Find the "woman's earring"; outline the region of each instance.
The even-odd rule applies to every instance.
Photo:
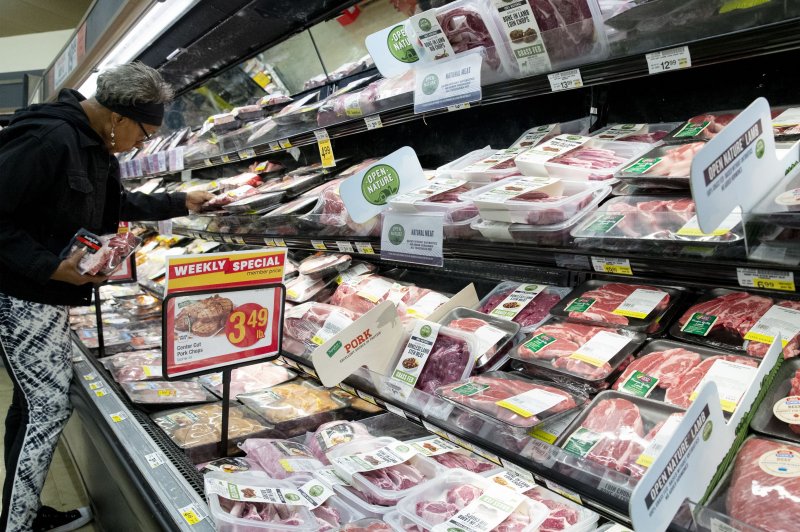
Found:
[[[112,149],[115,148],[115,134],[114,127],[112,124],[111,137],[111,145]]]

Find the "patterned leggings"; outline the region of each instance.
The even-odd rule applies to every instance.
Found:
[[[5,421],[4,455],[6,474],[2,495],[2,513],[0,517],[0,531],[29,531],[40,504],[40,496],[58,439],[71,414],[72,409],[69,398],[69,389],[72,373],[67,307],[59,307],[20,300],[0,293],[0,353],[14,387],[13,399]]]

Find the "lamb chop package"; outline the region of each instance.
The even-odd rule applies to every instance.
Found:
[[[278,439],[263,439],[251,438],[243,442],[240,447],[246,454],[248,458],[254,461],[268,474],[273,478],[280,479],[285,479],[296,474],[312,472],[323,467],[322,463],[313,456],[311,450],[303,444],[288,440]]]
[[[740,399],[752,384],[760,361],[750,357],[730,354],[726,352],[665,340],[649,341],[634,360],[616,381],[613,387],[626,394],[658,400],[686,409],[690,406],[695,394],[705,382],[712,381],[716,383],[720,395],[722,410],[729,414],[734,412]]]
[[[511,357],[523,362],[524,371],[533,375],[542,376],[558,381],[579,382],[595,390],[603,389],[608,386],[608,382],[628,359],[643,343],[646,338],[645,334],[619,328],[602,327],[569,322],[553,317],[548,322],[534,330],[512,350]]]
[[[352,261],[351,255],[341,254],[329,254],[320,252],[312,255],[306,258],[301,261],[298,268],[300,274],[316,279],[337,274],[348,269]]]
[[[752,430],[761,434],[800,443],[800,417],[796,417],[800,406],[800,358],[795,358],[783,362],[751,422]]]
[[[511,281],[503,281],[481,300],[478,308],[480,312],[519,324],[522,332],[530,332],[550,317],[549,311],[572,290],[564,287],[556,287],[531,283],[522,283]]]
[[[576,288],[551,310],[551,314],[576,322],[626,328],[632,330],[653,333],[659,330],[661,321],[667,313],[679,300],[681,292],[678,288],[600,281],[591,280],[585,282]]]
[[[489,525],[486,530],[503,530],[525,532],[536,532],[549,514],[547,506],[499,485],[486,478],[476,474],[456,469],[447,471],[432,482],[418,488],[398,504],[397,509],[401,516],[411,521],[424,530],[458,529],[462,522],[485,522]]]
[[[654,148],[628,166],[622,169],[617,175],[619,179],[641,187],[659,187],[685,189],[689,188],[691,169],[691,163],[693,159],[705,145],[705,142],[693,142],[685,144],[661,146]]]
[[[505,319],[462,307],[458,307],[451,311],[438,322],[451,329],[455,329],[469,333],[473,336],[476,342],[475,367],[479,369],[486,368],[498,360],[511,346],[511,342],[521,328],[519,324]]]
[[[477,376],[470,377],[462,381],[444,386],[436,390],[437,395],[449,401],[462,406],[479,416],[492,421],[500,421],[509,425],[515,429],[530,429],[548,419],[568,412],[585,404],[588,396],[581,392],[552,383],[530,380],[518,374],[494,371]]]
[[[726,127],[738,115],[740,111],[720,111],[696,116],[691,118],[662,140],[667,144],[677,144],[696,141],[707,141],[712,139]]]
[[[396,303],[398,313],[401,317],[408,316],[425,318],[440,306],[447,302],[448,298],[442,294],[431,290],[410,285],[402,285],[388,278],[371,274],[356,278],[350,282],[342,283],[330,299],[330,304],[343,307],[359,314],[364,314],[384,301],[388,300]]]
[[[769,296],[722,289],[711,289],[694,305],[688,309],[670,329],[670,335],[679,339],[712,347],[745,351],[749,356],[764,357],[775,336],[780,332],[784,345],[784,358],[790,358],[800,354],[800,301],[773,299]]]
[[[318,532],[339,531],[345,526],[363,519],[366,515],[354,507],[328,489],[323,495],[315,498],[315,503],[324,498],[324,502],[311,510],[319,525]],[[316,478],[312,473],[300,473],[291,477],[287,480],[293,483],[296,487],[300,488],[306,493],[316,492],[328,484]]]
[[[679,408],[646,399],[628,396],[614,391],[604,391],[597,395],[588,408],[581,413],[558,439],[555,444],[566,451],[583,459],[584,463],[568,471],[579,480],[595,485],[601,481],[598,476],[614,483],[624,489],[632,489],[657,457],[680,423],[683,413]],[[585,467],[592,463],[600,466],[593,471]]]
[[[800,469],[798,465],[799,445],[780,440],[756,436],[751,436],[744,441],[730,467],[710,498],[709,507],[759,530],[774,532],[790,532],[796,530],[800,514]],[[745,529],[740,525],[734,525],[739,529]]]
[[[98,236],[84,229],[80,229],[75,235],[66,250],[63,258],[72,257],[79,253],[84,254],[78,264],[78,271],[82,274],[107,276],[113,273],[135,250],[137,246],[141,244],[142,240],[131,232],[129,232]]]
[[[465,193],[461,195],[462,200],[473,202],[484,220],[535,225],[552,225],[562,223],[571,219],[581,212],[598,197],[606,197],[610,192],[610,187],[588,182],[570,181],[563,181],[557,178],[531,177],[520,176],[508,178]]]
[[[323,303],[308,302],[296,306],[286,311],[284,317],[284,335],[300,342],[303,347],[301,352],[293,354],[300,356],[310,356],[312,351],[355,321],[360,315],[345,308]]]
[[[667,135],[678,127],[683,124],[679,122],[673,122],[671,123],[641,124],[613,124],[600,129],[590,135],[601,140],[617,140],[627,142],[636,142],[659,146]]]
[[[260,391],[293,379],[297,376],[295,372],[283,366],[278,365],[272,362],[264,362],[234,369],[231,374],[230,397],[235,398],[242,394]],[[221,398],[223,394],[222,373],[213,373],[199,376],[198,381],[210,391]]]
[[[626,196],[613,198],[604,204],[597,211],[583,219],[571,232],[573,237],[600,240],[606,242],[651,242],[666,241],[694,245],[708,245],[731,244],[741,241],[744,237],[740,214],[735,211],[724,220],[717,229],[710,233],[702,233],[697,220],[694,201],[689,197],[651,196]]]
[[[338,475],[351,484],[352,488],[357,491],[360,498],[370,504],[381,506],[394,506],[416,487],[432,480],[444,470],[438,463],[423,455],[407,444],[391,437],[378,438],[361,439],[337,446],[328,452],[328,457]],[[343,486],[334,486],[335,491]]]
[[[471,201],[461,199],[460,194],[470,191],[475,186],[463,180],[446,177],[436,177],[425,186],[405,194],[392,197],[388,202],[393,211],[414,213],[419,212],[443,213],[445,224],[453,224],[473,219],[478,215],[478,211]]]
[[[181,382],[152,381],[148,382],[122,382],[122,388],[133,403],[152,406],[204,403],[216,401],[216,397],[205,389],[197,382]]]

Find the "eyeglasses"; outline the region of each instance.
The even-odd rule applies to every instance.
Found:
[[[144,141],[149,141],[151,140],[153,135],[148,133],[144,127],[143,127],[142,123],[137,121],[137,123],[141,130],[144,135]]]

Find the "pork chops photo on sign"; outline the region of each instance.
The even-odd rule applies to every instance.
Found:
[[[175,333],[187,332],[196,336],[205,337],[216,336],[224,330],[226,323],[234,308],[233,302],[216,294],[205,299],[184,301],[178,303],[179,312],[175,319]]]

